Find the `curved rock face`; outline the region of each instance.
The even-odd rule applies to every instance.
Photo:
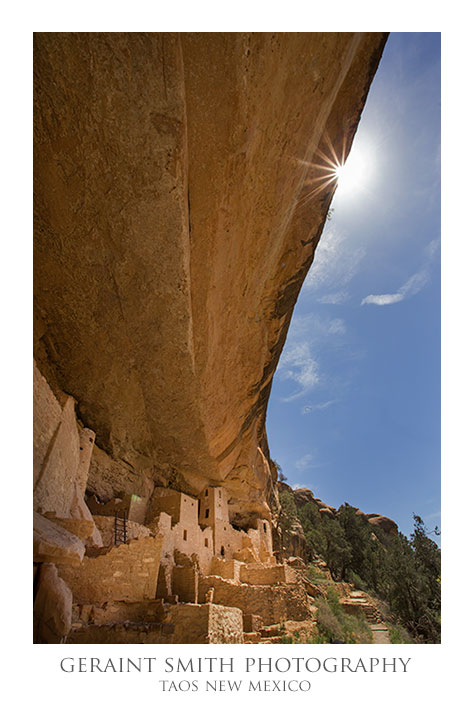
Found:
[[[305,488],[299,488],[293,490],[294,499],[297,507],[300,508],[307,503],[313,503],[317,506],[317,501],[314,496],[312,490]]]
[[[269,515],[267,498],[273,487],[264,424],[271,383],[301,284],[311,264],[332,194],[332,186],[316,193],[323,153],[348,151],[387,36],[382,33],[220,33],[38,33],[35,40],[35,358],[50,384],[75,396],[82,421],[97,433],[96,443],[119,468],[112,491],[121,491],[120,476],[139,487],[145,478],[196,494],[209,484],[223,484],[230,495],[233,516]],[[100,475],[89,479],[100,486]]]
[[[398,527],[396,523],[391,519],[387,517],[377,514],[367,514],[366,519],[367,517],[368,522],[375,527],[381,528],[386,534],[393,536],[397,535],[398,531]]]
[[[313,503],[319,510],[322,514],[327,515],[332,518],[335,518],[337,512],[336,508],[326,504],[320,498],[315,498],[312,491],[307,488],[294,489],[294,497],[297,508],[300,508],[307,503]]]

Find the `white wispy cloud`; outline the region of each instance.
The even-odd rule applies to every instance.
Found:
[[[330,293],[322,296],[317,299],[320,303],[324,304],[335,305],[344,303],[348,301],[350,297],[347,290],[341,290],[333,293]]]
[[[313,465],[313,455],[309,453],[300,458],[295,462],[295,466],[297,470],[301,471],[305,470]]]
[[[345,323],[342,319],[338,318],[333,318],[335,319],[330,320],[328,326],[328,334],[343,335],[346,333],[346,328]]]
[[[426,250],[426,254],[429,259],[433,258],[433,257],[439,248],[440,246],[440,239],[438,238],[433,240],[427,245]]]
[[[335,399],[333,399],[328,401],[320,403],[313,405],[308,405],[303,407],[302,412],[303,415],[313,412],[315,410],[324,410],[332,405],[336,402]]]
[[[399,288],[397,292],[390,294],[371,294],[367,296],[361,301],[361,305],[370,304],[381,306],[394,304],[400,302],[417,294],[423,289],[430,279],[430,274],[431,264],[434,256],[441,242],[437,239],[431,241],[425,249],[425,259],[419,271],[414,274]]]
[[[325,341],[328,336],[337,335],[344,335],[346,331],[345,321],[341,318],[337,318],[324,315],[317,315],[313,313],[294,315],[291,322],[290,333],[290,342],[307,340],[313,342],[318,342]]]
[[[330,304],[339,304],[347,301],[349,296],[346,286],[358,271],[360,263],[366,254],[365,249],[361,247],[354,247],[349,241],[348,234],[332,225],[325,230],[317,247],[314,260],[304,285],[305,289],[312,291],[316,294],[316,300],[321,303]]]
[[[346,332],[346,326],[343,319],[326,316],[318,316],[311,313],[304,315],[294,316],[291,326],[289,339],[285,347],[279,364],[278,371],[282,380],[292,380],[296,385],[296,390],[282,401],[291,402],[305,395],[314,389],[322,380],[319,363],[317,358],[322,346],[326,344],[329,339],[335,342],[330,343],[340,345]]]
[[[300,397],[314,388],[320,382],[320,376],[317,362],[312,355],[310,348],[309,341],[297,343],[292,345],[285,350],[281,359],[279,367],[283,380],[293,380],[298,385],[299,389],[290,396],[282,399],[287,402],[292,401]]]
[[[434,519],[439,518],[441,517],[441,513],[442,512],[438,511],[425,516],[424,521],[428,521]]]

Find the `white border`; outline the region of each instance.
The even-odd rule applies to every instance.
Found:
[[[452,690],[467,692],[468,662],[471,570],[469,549],[471,480],[470,414],[472,342],[469,303],[471,299],[471,217],[467,207],[471,201],[470,186],[472,100],[471,95],[471,34],[463,3],[449,2],[444,9],[430,2],[405,2],[381,8],[379,2],[325,4],[293,1],[289,7],[267,2],[241,2],[236,6],[213,3],[180,3],[168,8],[162,3],[95,2],[74,4],[55,2],[22,3],[5,8],[2,43],[2,98],[3,180],[7,221],[3,229],[2,294],[4,317],[2,354],[3,388],[2,420],[4,509],[2,538],[3,640],[6,647],[4,670],[14,692],[41,702],[122,700],[129,695],[134,701],[150,694],[161,698],[154,677],[110,674],[67,676],[60,673],[59,660],[65,656],[126,656],[141,649],[159,657],[179,652],[180,656],[210,657],[213,653],[227,657],[274,657],[343,657],[412,657],[408,674],[337,674],[320,676],[312,693],[288,696],[342,699],[363,703],[372,696],[391,702],[423,700],[442,703],[452,696]],[[442,646],[280,646],[275,649],[263,646],[35,646],[31,645],[31,574],[24,558],[30,543],[29,509],[31,452],[27,418],[31,418],[30,384],[31,304],[31,31],[249,31],[351,31],[356,30],[443,31],[443,213],[442,217],[443,415],[443,566],[444,622]],[[258,694],[258,700],[288,695]],[[176,702],[191,695],[168,696]]]

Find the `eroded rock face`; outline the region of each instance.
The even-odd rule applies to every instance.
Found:
[[[227,487],[234,516],[268,516],[273,481],[264,431],[266,408],[272,381],[299,290],[312,261],[331,198],[330,187],[316,194],[313,179],[319,177],[320,151],[329,153],[329,140],[338,156],[350,146],[386,37],[384,33],[40,33],[35,36],[35,355],[40,369],[54,389],[60,388],[77,399],[79,417],[97,433],[97,443],[108,458],[92,459],[89,482],[107,500],[121,491],[138,493],[153,482],[197,494],[211,483]],[[62,411],[48,398],[58,419]]]

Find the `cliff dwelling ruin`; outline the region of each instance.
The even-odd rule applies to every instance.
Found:
[[[313,188],[324,172],[319,155],[332,149],[340,157],[348,152],[387,37],[386,33],[36,33],[34,91],[35,192],[34,331],[34,640],[39,643],[244,643],[272,641],[275,623],[311,621],[311,588],[303,574],[303,555],[282,550],[277,517],[279,508],[276,467],[271,460],[265,432],[265,416],[272,381],[300,288],[310,267],[335,187]]]

